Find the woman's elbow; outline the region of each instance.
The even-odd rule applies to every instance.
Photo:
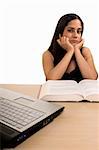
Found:
[[[60,79],[59,76],[50,74],[48,75],[46,75],[46,80],[59,80]]]
[[[95,74],[91,76],[92,81],[93,80],[97,80],[98,78],[98,73],[95,73]]]
[[[58,78],[52,76],[48,76],[47,75],[46,80],[58,80]]]

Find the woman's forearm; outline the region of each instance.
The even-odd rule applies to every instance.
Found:
[[[68,51],[62,59],[54,68],[50,70],[47,76],[47,80],[48,79],[52,80],[61,79],[63,75],[66,71],[70,62],[72,57],[74,53],[74,51],[70,50],[72,51]]]
[[[97,79],[97,74],[94,68],[91,67],[85,59],[78,48],[77,50],[76,48],[75,53],[75,57],[78,65],[81,73],[83,77],[83,78],[92,79]]]

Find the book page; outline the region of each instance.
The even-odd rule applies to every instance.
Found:
[[[82,89],[83,93],[85,99],[92,101],[99,101],[99,81],[97,80],[90,80],[86,79],[81,81],[80,80],[79,86],[80,84],[80,89]]]
[[[79,100],[78,101],[83,99],[82,94],[77,82],[73,80],[49,80],[44,84],[42,85],[40,94],[39,98],[42,99],[52,101],[75,101]]]

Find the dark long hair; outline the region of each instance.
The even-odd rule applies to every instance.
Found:
[[[67,14],[61,17],[58,22],[53,36],[51,43],[48,49],[52,54],[54,56],[54,60],[55,58],[58,62],[57,63],[60,61],[66,52],[66,51],[61,48],[57,42],[58,37],[59,39],[59,34],[61,34],[62,36],[65,27],[67,26],[69,22],[75,19],[78,19],[81,23],[82,29],[81,36],[83,34],[84,24],[82,20],[78,15],[73,13],[68,13],[70,14]]]

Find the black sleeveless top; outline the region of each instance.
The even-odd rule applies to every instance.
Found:
[[[60,80],[74,80],[78,82],[82,80],[83,80],[83,78],[79,69],[78,66],[74,69],[74,70],[69,73],[64,73],[64,74]]]
[[[72,71],[69,73],[64,73],[64,74],[60,80],[74,80],[78,82],[82,80],[83,80],[83,78],[80,71],[78,66],[76,62],[76,68]],[[54,58],[54,66],[55,66],[59,63],[66,53],[65,49],[64,51],[57,51],[56,55],[54,52],[54,54],[50,51]],[[73,55],[73,59],[75,59],[75,58]],[[82,48],[81,51],[82,53]],[[75,61],[76,61],[77,60],[75,60]]]

